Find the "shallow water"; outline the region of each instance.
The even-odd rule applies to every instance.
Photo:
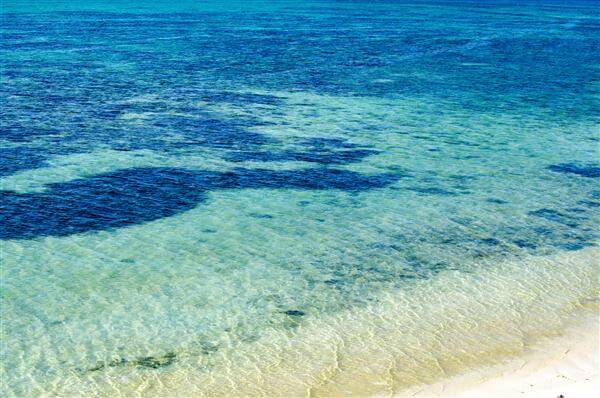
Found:
[[[592,2],[459,3],[447,2],[252,2],[154,4],[150,2],[6,2],[2,3],[0,192],[2,253],[2,396],[215,394],[219,395],[339,395],[395,392],[483,362],[481,358],[516,354],[529,340],[560,328],[574,310],[586,307],[598,293],[597,228],[600,217],[598,101],[598,16]]]

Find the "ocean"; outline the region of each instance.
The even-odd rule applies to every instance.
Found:
[[[2,1],[0,48],[0,153],[1,369],[0,396],[340,396],[393,395],[409,388],[518,355],[541,338],[559,333],[577,312],[598,312],[600,171],[600,23],[597,5],[591,1],[176,1]]]

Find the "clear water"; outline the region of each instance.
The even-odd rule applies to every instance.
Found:
[[[2,396],[75,395],[336,395],[390,393],[458,371],[483,358],[517,353],[531,339],[563,324],[573,309],[587,307],[598,291],[597,228],[600,217],[599,109],[598,80],[600,22],[595,2],[514,2],[388,1],[193,2],[3,1],[1,25],[1,71],[0,222],[2,286]]]

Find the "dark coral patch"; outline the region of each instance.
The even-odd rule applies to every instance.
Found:
[[[151,356],[139,358],[133,361],[132,360],[132,364],[140,367],[156,369],[163,367],[166,367],[174,363],[176,358],[176,353],[170,352],[164,355],[156,357]]]
[[[567,173],[574,174],[585,177],[592,178],[600,177],[600,167],[594,166],[589,164],[585,165],[578,165],[574,163],[561,163],[563,164],[551,165],[546,168],[552,172]]]
[[[0,148],[0,176],[13,174],[18,171],[34,168],[42,166],[50,155],[44,150],[38,149],[31,147],[20,146],[16,147],[10,147]]]
[[[586,247],[592,246],[593,245],[589,243],[573,242],[569,242],[565,243],[557,244],[556,247],[565,250],[570,251],[574,251],[582,249]]]
[[[591,208],[600,207],[600,202],[587,200],[580,200],[582,201],[578,201],[577,203]]]
[[[194,174],[186,170],[172,169],[133,169],[117,171],[113,173],[51,185],[48,191],[40,193],[19,194],[5,191],[0,192],[0,238],[30,238],[49,235],[62,236],[71,234],[125,226],[173,215],[191,208],[204,199],[204,192],[198,189],[193,183]]]
[[[134,168],[68,182],[49,185],[46,192],[21,194],[8,191],[0,191],[0,238],[32,238],[40,236],[63,236],[83,232],[104,230],[138,224],[174,215],[189,210],[205,200],[207,192],[220,189],[269,188],[275,189],[282,188],[309,190],[332,190],[359,191],[383,187],[397,181],[400,177],[394,174],[382,174],[367,176],[350,171],[325,168],[279,171],[255,169],[237,169],[226,173],[173,168]]]
[[[533,242],[522,239],[518,239],[513,242],[519,247],[522,248],[534,249],[538,247],[537,244],[533,243]]]
[[[579,224],[573,220],[573,217],[569,216],[558,211],[551,209],[544,208],[537,210],[528,212],[528,215],[539,217],[547,220],[563,224],[571,227],[575,227]]]
[[[481,242],[487,245],[494,246],[501,244],[499,243],[501,242],[497,239],[493,238],[483,238],[485,239],[481,239]]]
[[[90,368],[86,369],[88,372],[99,371],[107,367],[119,367],[129,365],[147,368],[156,369],[169,366],[175,362],[177,355],[173,352],[167,352],[166,354],[159,356],[149,356],[137,358],[132,360],[128,360],[124,358],[117,358],[107,362],[100,362]]]

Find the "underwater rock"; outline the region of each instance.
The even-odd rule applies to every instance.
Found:
[[[303,316],[307,314],[303,311],[299,310],[287,310],[283,312],[285,313],[285,314],[290,316],[297,317]]]

